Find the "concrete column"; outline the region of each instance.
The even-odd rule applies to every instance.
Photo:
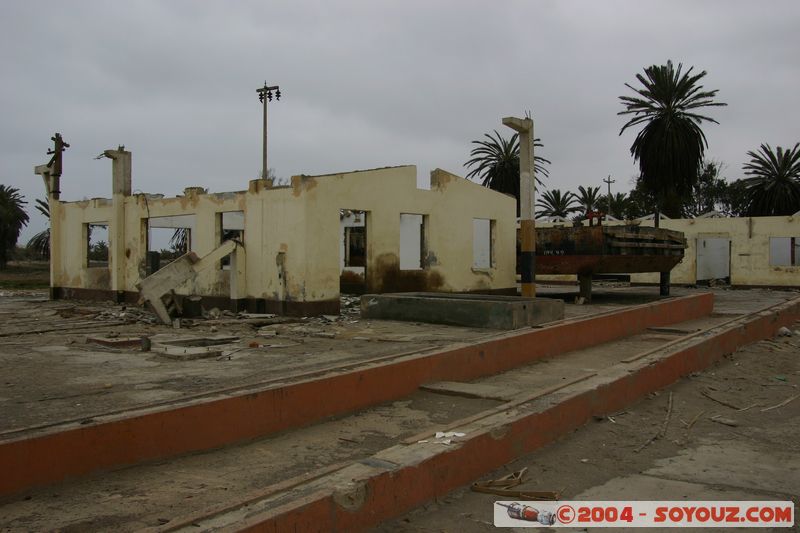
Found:
[[[236,250],[231,254],[230,267],[230,297],[232,301],[237,302],[236,306],[240,305],[237,301],[247,297],[246,278],[246,261],[245,248],[242,246],[237,246]]]
[[[104,150],[104,155],[112,160],[112,215],[109,221],[109,263],[111,283],[111,290],[115,291],[118,299],[122,298],[126,289],[126,279],[125,226],[126,222],[125,211],[126,198],[131,195],[132,173],[131,169],[132,153],[121,148],[116,150]]]
[[[37,165],[34,169],[35,174],[40,175],[43,179],[47,195],[50,218],[50,260],[49,264],[50,284],[50,299],[56,299],[58,295],[54,289],[60,286],[59,276],[60,272],[58,268],[62,261],[61,252],[61,233],[60,186],[60,178],[52,175],[52,168],[46,165]]]
[[[527,297],[535,297],[535,233],[534,210],[535,195],[534,184],[534,153],[533,142],[534,125],[532,119],[528,118],[504,117],[503,124],[517,131],[519,135],[520,153],[520,215],[521,249],[521,274],[522,296]]]

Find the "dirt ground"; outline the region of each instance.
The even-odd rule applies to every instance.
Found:
[[[563,499],[595,500],[790,500],[800,502],[800,348],[800,325],[798,321],[792,337],[779,337],[744,347],[705,371],[691,376],[612,416],[595,420],[544,448],[521,458],[482,478],[489,481],[527,467],[527,482],[517,488],[521,490],[559,490]],[[452,532],[467,533],[493,530],[493,502],[505,498],[473,492],[464,488],[377,528],[381,532]],[[670,393],[673,399],[673,407],[664,437],[638,451],[664,425]],[[714,417],[730,419],[736,426],[719,423]]]

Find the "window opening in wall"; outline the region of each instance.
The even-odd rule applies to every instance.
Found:
[[[228,240],[234,240],[238,242],[243,242],[244,238],[244,211],[232,211],[230,212],[224,212],[220,213],[219,221],[221,225],[220,230],[221,239],[220,244]],[[224,270],[230,270],[231,255],[221,258],[220,266]]]
[[[195,215],[177,215],[162,217],[152,217],[148,219],[147,258],[147,274],[149,275],[183,255],[192,249],[192,232],[195,222]]]
[[[800,237],[770,237],[770,266],[800,266]]]
[[[107,268],[109,261],[109,251],[108,228],[107,223],[91,223],[87,225],[87,266],[90,268]]]
[[[340,218],[340,292],[345,293],[363,293],[365,289],[367,254],[367,212],[359,210],[347,209],[341,209],[339,214]]]
[[[493,268],[495,263],[494,259],[493,238],[495,220],[475,218],[473,221],[473,268],[478,269],[488,269]]]
[[[400,213],[400,270],[418,270],[424,268],[423,260],[425,253],[425,217],[420,214],[412,214]]]

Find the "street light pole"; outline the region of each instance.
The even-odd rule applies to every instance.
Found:
[[[272,100],[273,96],[272,92],[275,91],[276,100],[280,99],[281,94],[279,86],[267,86],[266,81],[265,80],[263,87],[256,90],[259,95],[259,99],[263,105],[263,140],[262,163],[262,173],[261,178],[266,179],[268,175],[268,147],[267,149],[268,101]]]

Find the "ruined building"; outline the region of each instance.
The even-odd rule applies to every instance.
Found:
[[[98,298],[137,302],[142,281],[165,266],[152,235],[159,228],[183,228],[194,261],[206,257],[197,275],[161,283],[174,297],[201,296],[206,307],[299,315],[338,313],[341,285],[359,292],[423,291],[515,293],[515,200],[439,169],[432,171],[430,190],[416,188],[416,166],[402,166],[319,176],[293,176],[289,186],[275,186],[270,179],[251,180],[247,191],[209,193],[198,187],[187,188],[182,196],[168,198],[157,194],[132,194],[130,152],[121,149],[104,152],[112,161],[112,197],[70,202],[60,201],[58,177],[51,174],[52,167],[44,165],[35,168],[47,184],[51,217],[51,291],[53,298]],[[90,241],[107,227],[108,258],[90,257]],[[232,241],[226,249],[219,249],[223,241]]]

